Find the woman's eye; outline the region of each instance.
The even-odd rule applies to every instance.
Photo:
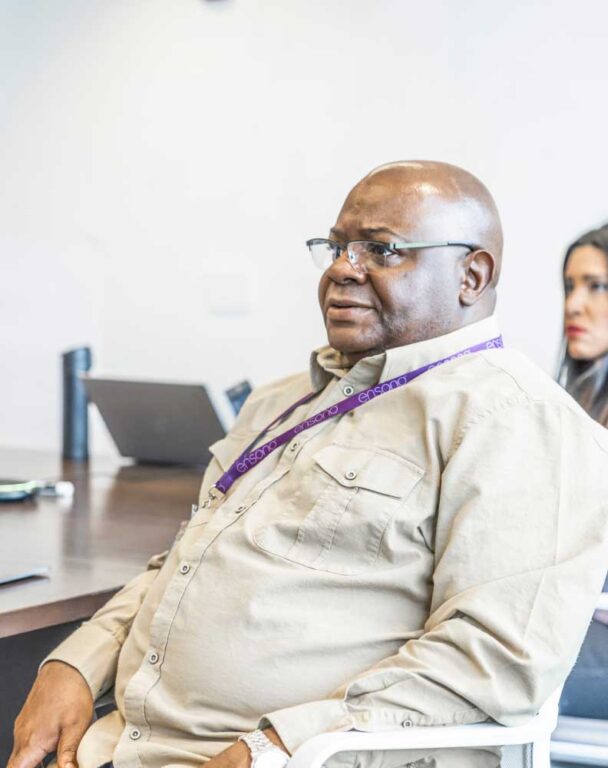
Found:
[[[589,284],[590,290],[595,293],[603,293],[608,292],[608,283],[604,282],[594,281]]]

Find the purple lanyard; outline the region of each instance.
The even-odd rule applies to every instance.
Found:
[[[257,448],[252,451],[252,446],[270,430],[296,410],[299,406],[309,401],[319,393],[311,392],[292,405],[265,428],[235,461],[213,486],[210,493],[211,497],[215,488],[225,495],[235,481],[280,447],[302,432],[339,415],[346,413],[355,409],[379,396],[405,385],[424,373],[432,369],[458,358],[481,351],[504,347],[502,337],[498,337],[472,346],[446,357],[352,395],[332,406],[314,415]]]

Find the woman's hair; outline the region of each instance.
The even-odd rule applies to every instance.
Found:
[[[564,274],[570,256],[575,249],[584,246],[592,246],[602,251],[608,259],[608,223],[603,226],[585,233],[575,241],[567,248],[563,264],[563,272]]]
[[[568,353],[567,341],[564,336],[562,343],[562,349],[558,374],[558,381],[591,416],[605,426],[608,426],[608,354],[594,360],[574,360]],[[590,231],[582,235],[567,248],[564,259],[562,271],[564,275],[568,261],[573,251],[581,246],[592,246],[602,251],[608,263],[608,224]]]

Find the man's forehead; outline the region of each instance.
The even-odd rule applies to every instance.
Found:
[[[336,228],[343,230],[349,230],[354,228],[361,231],[385,228],[391,230],[402,230],[404,212],[417,205],[417,195],[414,189],[398,187],[384,183],[361,183],[351,191],[344,204],[336,222]]]
[[[351,207],[371,209],[390,207],[408,202],[411,204],[428,194],[439,193],[437,187],[417,179],[411,174],[406,174],[402,172],[395,172],[389,173],[385,172],[371,177],[367,177],[354,187],[349,194],[346,201]]]
[[[461,210],[439,195],[410,190],[406,193],[379,195],[375,193],[369,196],[348,198],[340,213],[332,231],[337,235],[353,239],[359,238],[384,239],[383,235],[404,237],[408,239],[425,239],[431,237],[445,237],[454,238],[462,229],[464,222]]]
[[[330,231],[330,236],[336,239],[346,239],[393,240],[402,239],[404,234],[402,229],[397,229],[366,218],[342,218],[337,221]]]

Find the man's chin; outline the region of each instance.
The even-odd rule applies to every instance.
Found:
[[[332,348],[343,354],[350,360],[354,362],[361,358],[375,354],[382,351],[382,347],[359,333],[336,331],[332,329],[328,329],[328,342]]]

